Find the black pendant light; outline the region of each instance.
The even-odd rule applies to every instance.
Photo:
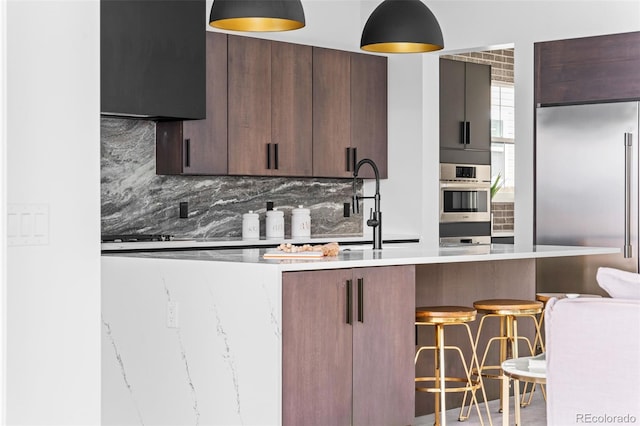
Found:
[[[397,53],[416,53],[433,51],[443,49],[444,45],[440,26],[435,17],[428,7],[419,0],[384,0],[371,14],[364,27],[361,40],[361,49],[374,52]]]
[[[300,0],[214,0],[211,10],[209,24],[213,27],[227,30],[259,32],[296,30],[305,26],[305,20],[304,11]]]

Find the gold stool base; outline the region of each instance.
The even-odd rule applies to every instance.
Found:
[[[485,425],[483,419],[476,396],[476,390],[481,389],[484,399],[489,424],[492,425],[489,407],[481,376],[472,379],[471,369],[478,369],[479,366],[475,343],[467,322],[474,321],[476,314],[476,310],[471,308],[454,306],[442,306],[438,307],[417,308],[416,317],[416,326],[431,325],[436,329],[435,346],[421,346],[418,350],[415,357],[416,364],[422,351],[434,351],[435,367],[435,372],[434,376],[415,377],[416,391],[436,394],[435,405],[435,425],[445,424],[445,418],[439,414],[446,412],[445,401],[445,394],[455,392],[464,392],[466,397],[467,392],[471,392],[471,400],[468,412],[464,415],[462,406],[459,416],[460,421],[467,420],[474,404],[481,424]],[[461,325],[466,328],[472,351],[472,359],[470,365],[465,359],[461,349],[456,346],[445,346],[444,341],[444,326]],[[445,350],[453,350],[457,352],[464,369],[465,377],[453,377],[444,375],[445,367]]]
[[[500,365],[505,359],[518,357],[518,342],[523,341],[527,343],[530,353],[534,356],[534,348],[530,341],[527,337],[518,335],[517,323],[518,318],[528,317],[532,319],[536,330],[536,337],[540,335],[537,315],[543,311],[543,303],[539,301],[512,299],[491,299],[474,302],[474,306],[479,312],[484,314],[480,321],[474,344],[478,347],[485,320],[495,317],[500,319],[500,335],[489,338],[480,363],[477,369],[472,369],[471,374],[488,379],[504,380],[505,377]],[[496,341],[500,344],[499,365],[487,365],[486,360],[492,346]],[[500,390],[501,407],[503,398],[508,397],[503,394],[503,388],[501,385]],[[463,399],[463,410],[466,405],[466,392]],[[472,411],[470,402],[468,412]]]

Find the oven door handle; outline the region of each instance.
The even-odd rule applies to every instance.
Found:
[[[467,189],[478,190],[490,190],[491,184],[483,182],[472,182],[468,183],[456,182],[440,182],[440,187],[448,189],[462,189],[469,190]]]

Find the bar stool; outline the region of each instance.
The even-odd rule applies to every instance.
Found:
[[[534,341],[534,347],[536,351],[536,354],[541,353],[545,351],[544,346],[544,340],[542,336],[543,325],[544,315],[544,307],[546,307],[546,303],[552,298],[560,299],[569,297],[570,298],[578,297],[585,298],[583,297],[592,298],[599,298],[603,296],[592,294],[582,294],[560,293],[536,293],[536,300],[543,303],[543,310],[540,314],[538,318],[538,332]]]
[[[506,380],[501,368],[502,362],[507,359],[518,358],[518,341],[524,341],[528,344],[530,355],[534,355],[534,349],[529,338],[518,335],[517,320],[521,317],[528,317],[532,319],[536,330],[536,336],[540,333],[537,315],[543,311],[543,303],[539,301],[512,299],[490,299],[473,302],[474,307],[479,313],[483,313],[476,336],[475,344],[477,348],[486,319],[497,317],[500,321],[500,335],[491,337],[488,341],[478,370],[472,371],[472,374],[491,379]],[[486,358],[494,342],[500,342],[499,361],[497,365],[486,365]],[[503,394],[503,387],[500,386],[500,401],[502,406],[503,397],[509,398]],[[516,381],[514,395],[520,395],[519,386]],[[497,370],[495,374],[490,374],[485,371]],[[467,396],[465,392],[463,403],[464,408]],[[468,409],[471,410],[471,404]]]
[[[536,293],[536,300],[543,303],[543,310],[538,316],[538,327],[533,345],[536,356],[537,355],[545,352],[545,348],[542,330],[544,330],[543,326],[544,316],[544,309],[547,303],[551,298],[555,298],[559,299],[566,298],[584,297],[589,298],[599,298],[603,296],[592,294],[579,294],[550,292],[542,292],[540,293]],[[529,382],[525,382],[523,389],[521,402],[520,405],[524,407],[530,404],[532,400],[534,391],[538,383],[534,382],[532,384],[531,390],[528,389]],[[546,392],[543,384],[539,384],[544,398],[546,401]],[[529,397],[525,398],[527,393],[529,393]]]
[[[471,401],[467,417],[463,416],[462,405],[458,421],[466,420],[471,410],[471,405],[475,404],[480,423],[484,425],[476,396],[477,389],[481,389],[484,398],[485,406],[490,425],[492,425],[488,404],[481,376],[478,375],[476,379],[472,379],[471,369],[479,369],[475,343],[468,323],[475,320],[477,312],[474,308],[459,306],[433,306],[416,308],[416,341],[417,339],[417,326],[435,326],[435,346],[421,346],[416,353],[414,361],[416,364],[421,353],[426,350],[433,350],[435,362],[434,376],[422,377],[415,377],[416,391],[435,393],[435,425],[446,425],[446,392],[471,392]],[[471,364],[467,363],[461,349],[457,346],[449,346],[445,344],[444,332],[445,326],[460,325],[466,328],[472,353]],[[465,377],[451,377],[445,375],[445,350],[453,350],[458,353],[465,372]],[[456,384],[451,387],[447,387],[447,383]],[[430,383],[434,386],[425,386]]]

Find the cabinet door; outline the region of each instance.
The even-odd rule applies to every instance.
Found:
[[[229,35],[228,42],[228,159],[229,174],[264,175],[269,174],[269,163],[273,161],[273,153],[271,145],[271,42],[267,40]]]
[[[351,142],[352,152],[356,159],[368,158],[373,160],[378,167],[381,178],[387,178],[387,57],[354,53],[351,56],[350,84],[351,88]],[[374,178],[373,170],[368,166],[359,173],[360,177]]]
[[[207,116],[205,120],[183,121],[184,156],[185,160],[183,174],[227,174],[227,168],[227,36],[221,33],[207,32],[207,61],[206,104]]]
[[[355,294],[358,303],[354,324],[353,349],[353,425],[405,425],[412,424],[414,420],[415,381],[414,355],[415,287],[415,266],[409,265],[354,269]]]
[[[465,122],[465,62],[444,59],[440,59],[440,92],[439,96],[440,102],[440,145],[441,149],[463,149],[464,145],[463,134],[462,130]]]
[[[440,161],[446,163],[490,164],[490,135],[491,93],[490,66],[445,59],[440,59]]]
[[[206,37],[206,119],[202,120],[176,121],[161,121],[156,124],[156,174],[180,174],[223,175],[227,174],[227,35],[219,33],[207,32]]]
[[[351,177],[353,172],[353,165],[350,140],[351,136],[350,103],[350,53],[342,51],[313,47],[313,175],[319,177]]]
[[[553,105],[632,100],[640,99],[640,80],[638,71],[640,67],[640,32],[635,32],[598,36],[538,43],[534,43],[535,63],[535,104],[540,105]]]
[[[491,67],[487,65],[471,63],[466,63],[465,78],[466,93],[465,96],[465,115],[469,133],[468,142],[465,149],[476,149],[489,151],[491,142]]]
[[[350,425],[352,412],[352,326],[347,323],[347,280],[351,279],[351,270],[336,270],[283,273],[282,292],[283,296],[282,315],[283,408],[282,413],[283,425],[336,426]]]
[[[313,163],[312,152],[312,48],[308,46],[277,42],[271,42],[271,141],[274,150],[271,174],[282,176],[311,176]]]

